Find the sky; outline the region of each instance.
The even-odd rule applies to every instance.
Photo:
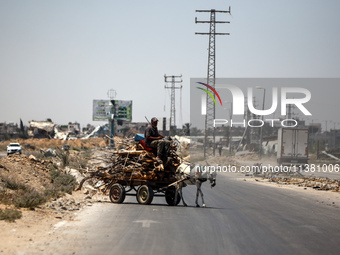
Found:
[[[164,88],[164,75],[183,75],[183,90],[176,90],[176,118],[178,126],[190,121],[190,78],[207,76],[208,36],[195,35],[195,32],[209,32],[209,24],[195,24],[195,16],[200,20],[209,20],[209,13],[196,13],[195,10],[228,10],[231,5],[231,15],[218,13],[217,20],[230,21],[230,24],[217,24],[217,32],[230,33],[230,36],[217,36],[216,45],[216,78],[250,78],[267,77],[294,78],[339,77],[340,63],[340,17],[338,13],[340,2],[336,0],[231,0],[227,1],[207,0],[174,0],[170,1],[148,0],[107,1],[67,0],[50,1],[40,0],[0,0],[0,122],[10,122],[19,123],[21,117],[26,126],[30,120],[45,120],[49,117],[56,124],[66,124],[70,122],[77,122],[84,126],[89,123],[97,126],[104,122],[92,121],[92,107],[94,99],[108,99],[107,91],[114,89],[117,93],[116,100],[133,100],[133,122],[145,121],[145,117],[170,117],[170,90]]]

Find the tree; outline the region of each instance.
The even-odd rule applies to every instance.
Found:
[[[190,136],[190,130],[191,124],[189,123],[185,123],[182,127],[182,131],[184,135],[189,136]]]
[[[202,131],[196,127],[192,127],[191,129],[190,127],[190,135],[193,136],[201,136],[202,135]]]

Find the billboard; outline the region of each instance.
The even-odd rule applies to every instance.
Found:
[[[114,115],[114,119],[121,120],[132,120],[132,101],[130,100],[110,100],[112,108],[112,112]]]
[[[114,119],[121,120],[132,120],[132,101],[130,100],[93,100],[93,121],[105,121],[111,119],[112,113],[114,117]]]
[[[109,100],[93,100],[93,121],[105,121],[109,119],[110,117],[110,111],[111,107],[110,102]]]

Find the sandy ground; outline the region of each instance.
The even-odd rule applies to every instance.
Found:
[[[57,211],[43,206],[34,210],[23,210],[23,214],[22,218],[12,223],[0,221],[0,254],[55,254],[53,247],[50,246],[51,242],[60,240],[64,238],[61,234],[58,233],[58,228],[69,221],[74,221],[76,217],[83,208],[90,207],[95,203],[108,201],[108,196],[104,196],[97,194],[92,197],[92,199],[86,199],[87,203],[82,209],[74,211]],[[76,202],[82,201],[88,196],[83,194],[81,191],[73,192],[72,196]]]

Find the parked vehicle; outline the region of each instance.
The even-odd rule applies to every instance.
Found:
[[[70,147],[70,146],[66,144],[62,146],[62,150],[67,151],[69,151]]]
[[[288,166],[292,165],[304,167],[304,165],[308,163],[308,147],[309,131],[308,129],[288,128],[280,128],[278,132],[278,141],[277,160],[278,164]]]
[[[7,155],[17,153],[17,151],[20,155],[22,152],[22,148],[20,144],[18,143],[10,143],[7,147]]]

